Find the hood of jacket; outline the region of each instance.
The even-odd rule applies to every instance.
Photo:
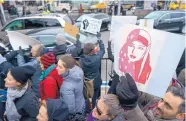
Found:
[[[54,121],[52,120],[59,121],[66,121],[69,115],[69,112],[67,104],[61,99],[47,99],[46,104],[47,102],[47,109],[49,121]]]
[[[83,72],[81,68],[77,66],[75,66],[67,72],[65,72],[65,73],[61,75],[64,79],[64,81],[68,81],[71,82],[69,81],[77,82],[81,81],[83,77]]]
[[[61,54],[65,54],[67,50],[67,45],[65,44],[61,45],[57,45],[54,49],[54,52],[55,54],[60,53]]]
[[[6,61],[7,61],[5,57],[3,57],[0,53],[0,64],[1,64]]]
[[[96,54],[92,54],[94,55],[84,55],[83,58],[80,59],[80,63],[81,63],[86,66],[89,67],[93,67],[99,63],[98,61],[99,61],[96,56]]]

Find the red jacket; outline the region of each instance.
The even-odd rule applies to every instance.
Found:
[[[52,99],[56,99],[59,98],[59,91],[61,86],[63,82],[63,78],[58,74],[56,68],[55,68],[44,78],[45,79],[41,81],[39,87],[41,100],[44,100],[48,98]]]

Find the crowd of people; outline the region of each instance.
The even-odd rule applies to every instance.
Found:
[[[78,121],[185,121],[185,108],[185,62],[182,60],[186,57],[182,57],[176,71],[178,77],[177,79],[173,78],[163,98],[159,98],[139,91],[136,85],[135,80],[129,73],[125,73],[122,77],[114,72],[108,93],[100,96],[102,80],[101,77],[101,60],[105,53],[105,46],[100,38],[101,38],[100,32],[96,35],[98,39],[97,44],[87,43],[83,45],[79,40],[79,35],[75,38],[77,39],[76,44],[70,47],[66,45],[66,37],[62,34],[58,34],[56,38],[56,47],[54,47],[53,51],[50,51],[41,44],[34,45],[28,49],[31,54],[30,59],[26,58],[25,50],[20,47],[19,50],[7,52],[6,48],[0,45],[0,121]],[[93,95],[91,99],[84,94],[85,78],[93,80]],[[107,50],[109,59],[114,63],[114,54],[112,56],[111,43],[109,40]]]

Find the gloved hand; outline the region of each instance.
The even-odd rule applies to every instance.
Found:
[[[19,50],[17,52],[21,55],[23,55],[23,51],[21,47],[22,46],[19,46]]]
[[[98,31],[96,37],[99,39],[101,39],[101,33],[99,32]]]
[[[32,47],[33,46],[29,45],[29,49],[27,50],[31,51]]]
[[[139,93],[136,85],[134,80],[131,76],[130,74],[126,73],[125,76],[121,76],[120,78],[120,82],[117,85],[116,89],[116,93],[119,99],[121,105],[125,110],[125,108],[128,109],[132,109],[136,107],[138,98],[139,98]]]

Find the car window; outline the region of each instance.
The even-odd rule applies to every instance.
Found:
[[[102,14],[98,15],[95,15],[94,18],[98,19],[102,19],[107,18],[107,16]]]
[[[170,14],[166,14],[160,19],[162,20],[171,19],[171,15]]]
[[[37,36],[29,36],[39,41],[46,46],[52,45],[56,43],[56,37],[52,35],[41,35]]]
[[[165,13],[161,12],[152,12],[150,13],[143,18],[147,19],[157,19],[163,15]]]
[[[171,16],[172,19],[176,18],[180,18],[185,16],[184,13],[172,13]]]
[[[41,19],[25,19],[25,29],[30,29],[37,28],[44,27],[43,22]]]
[[[21,20],[16,20],[12,22],[7,25],[4,30],[10,31],[19,30],[23,29],[23,21]]]
[[[61,25],[57,19],[51,19],[45,18],[47,19],[43,19],[43,21],[46,27],[52,27],[61,26]]]

